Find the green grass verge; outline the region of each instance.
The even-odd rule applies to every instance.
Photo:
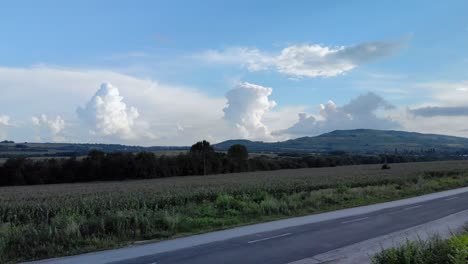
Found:
[[[435,236],[426,241],[421,240],[415,241],[408,241],[404,244],[394,248],[386,249],[372,257],[372,263],[375,264],[444,264],[464,264],[468,263],[468,233],[455,235],[448,239],[444,240],[437,236]]]

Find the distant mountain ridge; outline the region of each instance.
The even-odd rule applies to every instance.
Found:
[[[213,145],[216,150],[225,151],[234,144],[241,144],[246,146],[250,152],[287,153],[320,153],[343,152],[361,154],[380,154],[384,153],[413,154],[437,152],[468,154],[468,138],[433,134],[426,134],[411,132],[387,130],[356,129],[354,130],[338,130],[312,137],[304,137],[278,142],[265,142],[245,140],[229,140]],[[90,150],[95,149],[107,152],[140,152],[145,151],[158,152],[167,154],[190,150],[190,146],[155,146],[151,147],[131,146],[116,144],[87,144],[65,143],[16,143],[9,141],[2,141],[0,145],[0,158],[5,158],[13,156],[75,156],[86,155]]]
[[[383,153],[407,153],[440,152],[453,152],[468,153],[468,138],[433,134],[388,130],[358,129],[353,130],[337,130],[314,137],[303,137],[275,143],[244,140],[229,140],[214,145],[217,150],[225,150],[234,144],[243,144],[252,152],[291,152],[324,153],[342,151],[352,153],[370,154]]]

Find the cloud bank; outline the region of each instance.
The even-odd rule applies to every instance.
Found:
[[[304,113],[299,113],[299,120],[292,126],[288,129],[277,131],[273,134],[279,135],[283,134],[296,135],[315,135],[341,129],[354,129],[361,128],[384,129],[400,128],[400,124],[388,117],[379,117],[376,112],[379,110],[389,110],[395,108],[381,97],[371,92],[366,94],[358,96],[345,105],[340,107],[336,105],[333,101],[320,105],[320,110],[318,118]]]
[[[463,108],[468,99],[467,82],[451,83],[439,83],[426,87],[412,86],[420,94],[425,93],[433,101],[411,106],[412,114],[405,105],[393,110],[391,104],[376,94],[364,94],[343,105],[336,105],[333,101],[323,104],[317,113],[305,113],[309,107],[302,105],[284,105],[279,108],[271,98],[274,89],[251,83],[242,83],[227,92],[225,96],[211,97],[193,88],[164,84],[151,80],[105,70],[66,69],[42,66],[29,68],[0,68],[0,86],[2,90],[0,104],[7,113],[14,112],[14,116],[0,115],[0,138],[15,140],[19,142],[37,139],[37,134],[41,136],[40,141],[49,140],[59,141],[65,137],[67,142],[114,143],[145,145],[189,145],[202,138],[214,142],[237,138],[244,138],[256,140],[275,141],[303,135],[315,135],[337,129],[369,128],[380,129],[396,129],[467,136],[467,110]],[[99,88],[104,79],[112,83]],[[48,113],[44,118],[36,113]],[[31,116],[35,116],[35,121],[31,122]],[[17,107],[25,104],[29,107]]]
[[[226,94],[227,106],[223,109],[224,113],[224,119],[234,124],[239,131],[242,138],[259,139],[266,139],[270,137],[270,132],[262,120],[266,112],[269,111],[276,106],[276,102],[272,101],[268,98],[272,93],[272,88],[261,86],[245,82],[240,84]]]
[[[29,141],[36,138],[38,128],[31,123],[31,117],[41,113],[48,113],[51,117],[59,114],[66,122],[67,141],[75,142],[136,144],[137,145],[188,145],[202,138],[215,142],[230,138],[232,129],[227,129],[223,119],[223,108],[226,104],[226,99],[222,97],[212,97],[199,90],[190,87],[161,83],[151,79],[145,79],[108,70],[68,68],[62,68],[47,66],[16,68],[0,67],[0,85],[2,93],[0,97],[1,110],[12,111],[16,114],[11,117],[17,120],[17,126],[5,128],[13,140],[20,141]],[[93,98],[103,81],[111,82],[113,87],[118,87],[119,96],[123,97],[122,102],[126,105],[128,122],[128,115],[132,116],[130,111],[131,107],[136,108],[139,114],[138,118],[133,118],[132,133],[128,134],[126,129],[118,129],[119,125],[110,125],[110,131],[121,131],[116,134],[105,136],[102,130],[96,128],[96,115],[91,115],[93,107],[87,109],[87,103],[91,101],[91,105],[96,102]],[[79,106],[84,110],[91,110],[85,113],[86,121],[76,113]],[[108,111],[103,108],[99,112]],[[28,105],[19,108],[18,105]],[[91,129],[95,134],[90,134]]]
[[[307,77],[311,78],[322,77],[331,77],[339,75],[349,71],[359,66],[387,57],[396,53],[402,46],[403,41],[379,41],[375,42],[370,42],[349,46],[329,47],[317,44],[307,45],[306,44],[289,46],[281,50],[279,54],[270,54],[255,48],[247,48],[243,47],[229,48],[221,51],[215,50],[210,50],[196,56],[208,62],[230,64],[238,64],[246,68],[250,71],[254,71],[269,70],[273,69],[284,74],[297,77]]]

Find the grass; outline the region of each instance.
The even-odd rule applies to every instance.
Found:
[[[408,263],[415,264],[438,264],[442,263],[447,264],[466,264],[468,261],[468,233],[453,235],[450,239],[444,240],[437,236],[435,236],[426,241],[422,240],[412,241],[408,241],[404,244],[394,248],[386,249],[372,257],[372,264],[404,264]]]
[[[381,202],[429,193],[468,185],[468,161],[463,161],[393,164],[390,170],[381,170],[381,165],[368,165],[242,173],[223,175],[180,177],[146,180],[129,181],[6,187],[0,188],[0,262],[11,262],[65,255],[123,246],[136,241],[152,239],[162,239],[222,229],[247,224]]]

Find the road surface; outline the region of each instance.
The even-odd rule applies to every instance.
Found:
[[[407,199],[386,203],[341,210],[322,214],[284,220],[221,231],[207,234],[126,248],[63,258],[40,261],[39,263],[99,263],[132,264],[138,263],[149,264],[179,264],[256,263],[283,264],[303,259],[349,245],[380,236],[426,223],[468,209],[468,187],[454,190]]]

